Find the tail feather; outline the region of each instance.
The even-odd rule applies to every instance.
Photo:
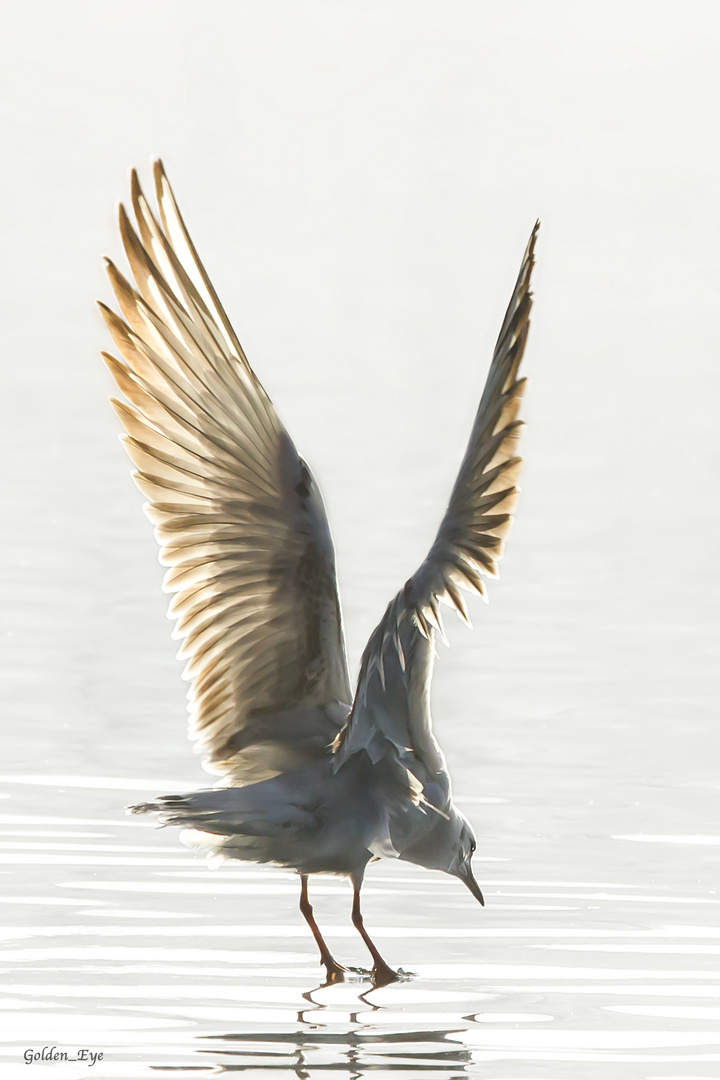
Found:
[[[158,813],[161,825],[187,825],[192,824],[192,820],[202,818],[213,813],[211,808],[203,808],[202,801],[194,794],[186,795],[171,795],[161,796],[152,801],[130,805],[126,809],[130,814]],[[204,791],[196,794],[203,795]]]
[[[161,826],[177,826],[225,836],[272,837],[285,835],[297,828],[311,828],[317,824],[314,815],[287,797],[287,793],[279,789],[279,778],[240,788],[203,790],[192,793],[161,796],[151,801],[132,805],[126,809],[133,814],[156,813]]]

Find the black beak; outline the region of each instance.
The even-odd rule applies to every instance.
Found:
[[[483,907],[485,902],[482,892],[477,882],[474,877],[469,860],[462,868],[458,875],[460,879],[467,887],[472,894],[479,902]]]

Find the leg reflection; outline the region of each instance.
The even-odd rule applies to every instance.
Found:
[[[461,1040],[467,1029],[396,1031],[370,1024],[338,1030],[332,1025],[323,1029],[300,1012],[297,1029],[273,1032],[252,1030],[199,1036],[211,1049],[202,1049],[199,1053],[213,1055],[215,1068],[219,1073],[240,1072],[293,1074],[305,1080],[328,1069],[351,1080],[377,1071],[403,1075],[412,1080],[450,1075],[455,1080],[469,1075],[473,1064],[472,1053]]]

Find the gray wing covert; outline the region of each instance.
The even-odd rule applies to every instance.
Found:
[[[188,234],[161,163],[155,163],[155,180],[159,216],[155,216],[132,173],[132,202],[136,226],[120,207],[120,229],[135,288],[108,259],[108,271],[122,316],[99,305],[123,360],[102,354],[127,402],[112,401],[125,432],[124,444],[137,469],[132,476],[149,501],[144,506],[161,548],[160,561],[168,567],[162,588],[174,594],[169,609],[186,663],[191,734],[206,757],[206,766],[234,783],[263,779],[323,751],[344,720],[351,697],[331,535],[319,490],[248,362]]]
[[[465,455],[435,542],[421,566],[394,598],[366,645],[353,707],[348,722],[334,743],[337,769],[353,754],[365,749],[374,763],[390,754],[409,770],[409,796],[416,802],[424,788],[428,799],[438,806],[437,796],[449,798],[449,786],[443,754],[433,734],[429,700],[436,630],[444,636],[438,601],[448,604],[469,624],[468,612],[460,590],[474,592],[487,599],[484,577],[495,577],[519,492],[516,484],[522,460],[515,454],[522,422],[517,419],[525,382],[518,374],[527,339],[532,302],[530,287],[538,223],[531,234],[516,284],[501,330]],[[428,784],[437,790],[428,795]]]

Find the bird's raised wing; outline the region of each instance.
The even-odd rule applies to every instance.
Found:
[[[161,547],[160,561],[169,567],[162,588],[174,594],[169,611],[192,684],[189,693],[190,733],[207,756],[206,765],[236,782],[262,779],[323,750],[343,722],[351,698],[331,536],[319,490],[248,362],[189,237],[161,163],[154,164],[159,218],[153,213],[132,172],[132,202],[136,227],[120,207],[120,229],[135,287],[108,260],[108,271],[122,317],[100,305],[121,360],[102,354],[127,402],[112,401],[126,432],[124,443],[137,468],[133,479],[149,500],[144,507]]]
[[[517,282],[502,326],[469,443],[438,534],[424,562],[390,604],[365,649],[351,716],[334,744],[337,769],[353,754],[365,749],[374,763],[389,755],[398,757],[422,784],[438,785],[431,802],[450,797],[443,755],[433,735],[429,701],[436,631],[444,633],[437,601],[448,603],[469,623],[461,589],[487,596],[483,576],[495,577],[519,491],[515,485],[522,460],[515,455],[521,422],[517,419],[525,381],[517,377],[527,338],[532,301],[529,289],[539,222],[533,231],[525,253]],[[411,781],[410,791],[416,798],[420,791]]]

